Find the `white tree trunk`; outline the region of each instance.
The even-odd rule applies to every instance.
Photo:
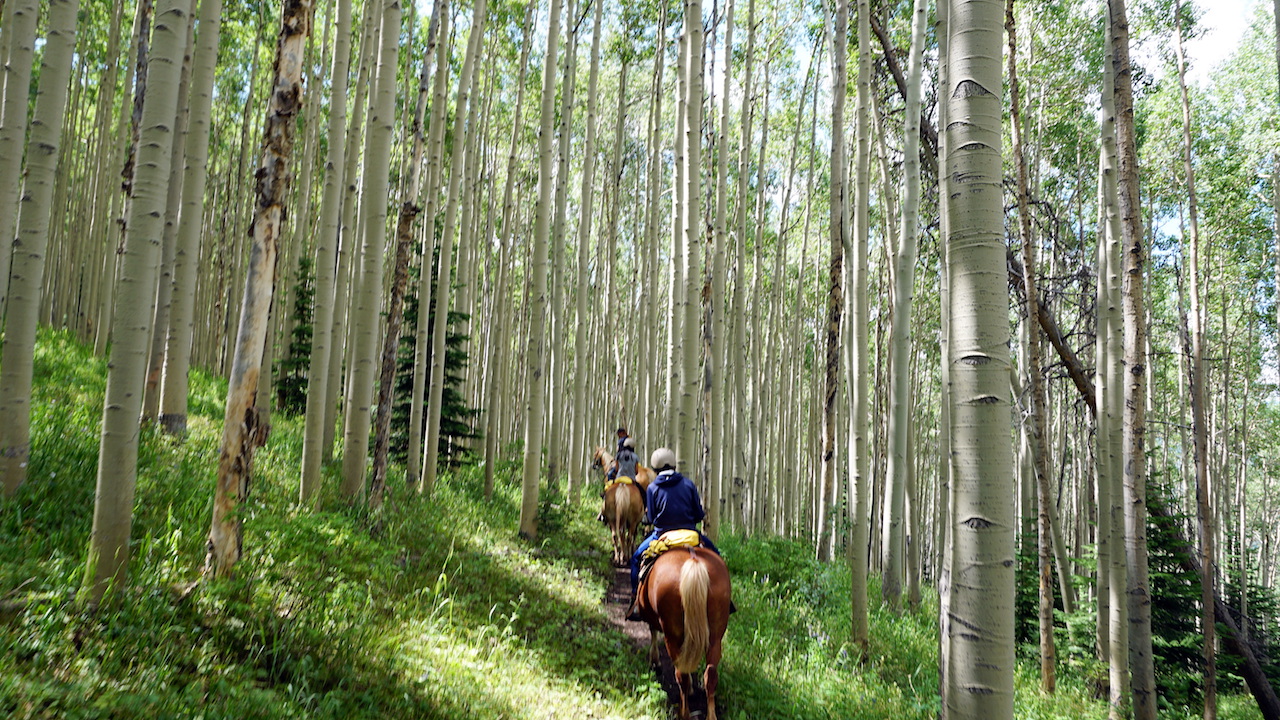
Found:
[[[954,405],[950,428],[954,463],[954,513],[949,519],[954,543],[951,571],[945,701],[948,720],[1013,718],[1014,637],[1013,628],[1015,518],[1008,500],[1013,494],[1013,455],[1008,430],[1010,420],[1008,307],[1003,237],[1001,151],[1001,3],[997,0],[961,0],[952,4],[949,19],[946,148],[944,171],[951,178],[965,178],[962,192],[946,196],[950,224],[946,241],[949,273],[951,338],[948,356]]]
[[[276,56],[276,69],[263,137],[255,194],[255,209],[251,232],[252,244],[229,385],[205,572],[218,577],[229,576],[242,553],[243,520],[236,507],[247,498],[254,450],[265,443],[269,427],[261,422],[255,403],[270,310],[275,288],[276,260],[292,178],[291,166],[297,117],[303,106],[302,80],[306,39],[310,35],[313,6],[311,0],[298,0],[284,9]]]

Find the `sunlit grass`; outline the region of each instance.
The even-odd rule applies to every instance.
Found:
[[[519,511],[518,462],[500,464],[495,497],[483,499],[483,470],[468,465],[442,474],[430,497],[406,487],[402,468],[391,468],[386,511],[376,516],[337,495],[337,467],[326,468],[320,513],[297,506],[302,419],[274,413],[270,441],[255,456],[250,498],[243,506],[245,555],[234,581],[206,582],[186,598],[177,592],[201,575],[220,440],[225,383],[194,372],[188,434],[180,441],[147,428],[141,436],[130,580],[96,618],[83,615],[72,601],[81,581],[92,513],[105,364],[65,333],[41,331],[36,364],[32,473],[17,497],[0,505],[0,596],[28,598],[31,604],[0,624],[0,716],[51,718],[217,717],[610,718],[667,718],[666,699],[641,651],[607,622],[600,602],[612,577],[606,534],[595,521],[592,501],[575,508],[545,500],[540,514],[541,538],[530,544],[515,535]],[[847,565],[817,563],[805,542],[725,537],[720,540],[732,573],[737,606],[725,642],[718,706],[726,719],[825,718],[923,720],[938,713],[936,599],[927,590],[920,610],[895,614],[878,603],[879,587],[872,581],[871,649],[864,660],[851,645]],[[1025,661],[1017,670],[1016,718],[1101,718],[1106,706],[1088,692],[1083,670],[1065,665],[1055,698],[1040,696],[1037,669]],[[1219,717],[1243,720],[1261,717],[1248,696],[1224,696]],[[1193,718],[1189,709],[1167,708],[1162,717]]]

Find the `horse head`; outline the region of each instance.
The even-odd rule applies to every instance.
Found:
[[[604,448],[599,446],[595,446],[592,458],[591,470],[603,471],[605,464],[611,464],[612,460],[608,455]]]

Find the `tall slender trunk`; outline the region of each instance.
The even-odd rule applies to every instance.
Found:
[[[54,190],[73,53],[76,43],[76,20],[79,0],[52,0],[28,145],[25,181],[18,208],[17,238],[13,246],[8,305],[0,304],[0,325],[4,332],[3,348],[0,352],[0,435],[0,477],[5,495],[13,495],[25,481],[30,452],[30,413],[35,344]]]
[[[715,541],[720,530],[722,488],[727,487],[724,476],[728,454],[724,449],[726,419],[725,393],[729,387],[727,372],[730,366],[726,357],[725,287],[727,231],[730,93],[729,88],[732,78],[732,57],[735,1],[728,0],[725,11],[725,36],[721,52],[725,63],[719,135],[717,140],[716,177],[715,244],[711,272],[712,289],[708,300],[709,328],[711,351],[708,360],[710,371],[707,376],[709,384],[709,462],[705,488],[707,515],[703,530]]]
[[[364,492],[377,353],[378,319],[382,304],[383,266],[391,144],[394,128],[397,55],[401,29],[402,3],[398,0],[385,0],[382,11],[381,45],[365,150],[365,165],[361,211],[363,227],[359,290],[351,319],[355,340],[352,356],[353,367],[351,388],[346,398],[347,419],[344,441],[342,481],[341,489],[346,498],[353,499]]]
[[[3,327],[9,292],[9,282],[19,206],[19,195],[22,179],[23,148],[27,131],[30,83],[40,3],[36,0],[14,0],[5,26],[8,42],[8,55],[2,67],[5,86],[3,102],[3,114],[0,118],[0,327]],[[5,447],[0,462],[9,463],[4,458],[11,452]],[[0,417],[17,417],[11,412],[5,412]]]
[[[939,416],[937,461],[938,483],[938,526],[937,538],[939,549],[937,590],[939,598],[939,644],[938,649],[940,706],[939,720],[949,720],[951,614],[950,609],[954,554],[953,547],[954,490],[951,421],[954,411],[950,377],[951,322],[949,317],[950,299],[950,266],[947,240],[951,231],[951,204],[943,200],[950,196],[950,179],[943,168],[938,174],[939,222],[939,299],[940,319]],[[938,69],[939,97],[945,97],[952,92],[950,65],[950,14],[951,0],[938,0],[935,33],[938,43]],[[950,153],[945,129],[950,123],[949,102],[938,102],[938,127],[944,128],[938,142],[940,167]]]
[[[119,287],[113,315],[115,331],[108,368],[99,456],[93,525],[81,601],[96,607],[110,587],[121,587],[127,572],[139,438],[138,425],[150,340],[151,305],[153,301],[168,177],[172,150],[172,119],[176,110],[180,63],[186,36],[187,0],[162,0],[157,6],[148,90],[143,100],[143,141],[121,261]]]
[[[431,87],[432,62],[442,15],[447,6],[444,0],[437,0],[428,28],[426,48],[418,84],[417,100],[410,131],[412,146],[408,169],[409,180],[406,184],[397,222],[395,253],[387,323],[380,360],[377,411],[376,409],[374,455],[371,489],[371,507],[380,507],[383,501],[390,444],[390,431],[394,394],[397,352],[400,342],[404,295],[407,286],[410,257],[413,252],[415,222],[421,208],[418,204],[425,141],[423,129],[427,100]],[[409,432],[418,433],[414,426]]]
[[[507,288],[510,243],[513,225],[516,221],[513,195],[516,173],[518,143],[523,129],[523,109],[529,56],[532,43],[524,43],[522,48],[515,106],[504,184],[502,207],[502,220],[498,251],[498,276],[493,297],[499,316],[496,325],[500,329],[506,326],[509,316],[514,313]],[[502,385],[499,380],[507,365],[505,351],[510,345],[508,333],[499,331],[491,342],[485,393],[489,406],[486,415],[485,446],[485,499],[491,501],[494,484],[494,473],[498,450],[499,419],[501,414],[495,404],[500,396]],[[532,27],[535,9],[535,3],[528,3],[523,28],[526,34]]]
[[[1148,576],[1145,433],[1146,335],[1143,289],[1146,257],[1139,195],[1131,68],[1129,57],[1129,32],[1124,0],[1108,0],[1114,50],[1116,134],[1117,139],[1119,207],[1122,230],[1123,271],[1122,308],[1124,327],[1125,390],[1123,467],[1124,477],[1126,588],[1129,616],[1129,659],[1134,717],[1138,720],[1154,720],[1158,714],[1151,632],[1151,600]]]
[[[543,79],[539,141],[539,192],[536,209],[531,266],[532,280],[530,318],[540,322],[547,312],[547,271],[548,242],[553,186],[553,167],[552,130],[555,107],[555,72],[560,30],[561,0],[551,0],[548,23],[547,48],[543,61]],[[528,369],[525,383],[526,401],[520,535],[532,541],[537,535],[537,511],[542,452],[544,408],[543,404],[546,394],[544,338],[536,328],[531,328],[527,336],[526,364]]]
[[[322,194],[319,229],[316,241],[316,266],[312,350],[309,367],[299,502],[314,509],[318,498],[325,422],[327,417],[325,402],[328,394],[329,366],[332,357],[337,253],[343,181],[352,21],[351,0],[337,0],[337,22],[329,103],[329,124],[326,137],[325,182]]]
[[[697,483],[701,465],[700,448],[701,417],[696,407],[702,381],[699,370],[701,342],[700,310],[702,293],[701,240],[704,229],[701,196],[702,169],[701,158],[703,87],[703,25],[701,0],[685,0],[685,21],[687,41],[685,77],[687,93],[686,97],[685,150],[686,165],[684,194],[685,288],[682,299],[682,364],[677,456],[683,460],[686,474]]]
[[[846,70],[849,0],[838,0],[833,24],[831,157],[830,164],[830,261],[828,274],[825,333],[824,383],[822,401],[822,431],[821,450],[822,476],[819,500],[819,534],[817,552],[819,559],[830,561],[834,557],[834,508],[836,504],[836,472],[835,451],[836,429],[836,400],[839,388],[841,347],[840,335],[844,303],[843,276],[844,247],[847,243],[846,210],[847,200],[845,146],[844,138],[847,74]],[[854,579],[853,588],[866,585]],[[852,450],[851,442],[845,452]]]
[[[1052,696],[1056,689],[1056,651],[1053,620],[1053,579],[1051,558],[1052,528],[1050,521],[1051,492],[1045,441],[1047,408],[1041,368],[1039,327],[1030,328],[1039,314],[1039,300],[1036,273],[1035,247],[1032,238],[1027,166],[1023,146],[1020,90],[1017,75],[1017,35],[1013,0],[1007,0],[1005,15],[1008,41],[1008,74],[1010,89],[1013,161],[1016,167],[1019,231],[1024,271],[1024,296],[1025,322],[1028,326],[1026,362],[1030,435],[1038,512],[1037,532],[1041,691]]]
[[[196,0],[189,0],[186,48],[182,62],[178,92],[178,104],[174,124],[173,144],[164,230],[161,251],[161,262],[157,284],[149,365],[145,385],[142,418],[145,423],[152,423],[158,420],[163,367],[170,324],[179,215],[182,202],[186,145],[185,141],[189,123],[189,97],[193,54]]]
[[[1182,38],[1182,2],[1175,3],[1175,46],[1183,125],[1183,153],[1189,224],[1190,228],[1188,278],[1190,289],[1189,329],[1190,339],[1190,388],[1192,415],[1192,430],[1196,485],[1197,517],[1199,526],[1201,577],[1201,619],[1203,671],[1203,716],[1205,720],[1214,720],[1217,716],[1216,630],[1214,619],[1215,576],[1213,563],[1215,538],[1214,519],[1209,500],[1207,437],[1205,422],[1204,314],[1201,296],[1202,285],[1197,195],[1192,151],[1191,110],[1186,80],[1186,66]]]
[[[188,376],[193,340],[197,257],[204,218],[203,208],[207,185],[210,118],[214,77],[221,26],[222,0],[201,0],[199,20],[199,32],[193,57],[193,71],[189,96],[190,102],[180,220],[178,231],[174,273],[175,294],[165,351],[159,420],[166,432],[177,435],[185,434],[187,422]]]
[[[925,0],[916,0],[914,7],[903,135],[904,141],[903,195],[901,205],[901,230],[895,258],[890,363],[893,375],[890,388],[889,443],[887,480],[890,484],[888,510],[883,529],[883,570],[882,595],[896,610],[900,605],[904,544],[905,496],[912,459],[907,450],[911,431],[910,377],[912,373],[911,350],[911,324],[920,186],[919,114],[924,35],[928,9]]]
[[[422,251],[422,258],[417,294],[420,299],[432,297],[432,289],[435,278],[431,271],[431,264],[437,250],[435,222],[440,195],[439,188],[442,176],[444,133],[447,120],[447,87],[450,76],[449,59],[451,55],[450,18],[447,11],[442,18],[441,41],[437,47],[436,72],[427,141],[427,153],[426,184],[423,216],[430,219]],[[423,422],[430,366],[429,357],[431,350],[429,331],[433,316],[428,308],[418,313],[414,345],[415,350],[408,433],[407,468],[408,482],[421,490]]]
[[[856,180],[853,233],[844,232],[845,253],[852,266],[846,274],[845,315],[847,319],[843,342],[851,402],[846,404],[847,446],[847,501],[853,513],[848,554],[853,582],[852,600],[854,608],[867,608],[866,576],[869,571],[871,529],[869,506],[872,477],[870,471],[870,404],[868,375],[869,355],[868,333],[869,321],[869,296],[867,287],[870,195],[870,144],[872,131],[871,86],[872,61],[870,47],[871,4],[867,0],[858,0],[857,33],[859,50],[857,81],[857,153],[854,167]],[[853,637],[866,653],[869,635],[868,619],[864,610],[854,613]],[[842,223],[848,229],[850,208],[846,201]],[[847,165],[844,171],[846,197],[848,193]]]
[[[997,0],[962,0],[952,5],[949,19],[947,109],[945,173],[952,178],[963,178],[967,192],[946,196],[950,225],[946,239],[950,293],[951,342],[948,352],[954,401],[951,423],[955,506],[950,520],[953,537],[952,574],[964,581],[949,585],[949,639],[945,699],[949,720],[1013,718],[1013,682],[1014,518],[1011,507],[1013,456],[1007,429],[1010,417],[1008,396],[1009,356],[1001,191],[1001,3]]]
[[[589,286],[588,262],[593,213],[585,212],[579,220],[575,334],[574,345],[573,429],[568,449],[568,454],[571,471],[569,483],[571,499],[576,503],[581,488],[587,481],[587,463],[586,426],[587,327],[589,323],[587,301]],[[594,182],[597,128],[597,99],[603,16],[603,2],[597,0],[595,4],[589,74],[586,129],[580,198],[584,204],[591,195]],[[622,67],[620,97],[624,98],[623,109],[625,113],[625,89],[626,63],[624,59]],[[614,208],[619,204],[615,197]]]
[[[243,520],[236,508],[247,498],[254,450],[265,443],[270,428],[260,420],[256,404],[257,387],[267,333],[268,316],[275,290],[276,260],[292,179],[292,155],[298,115],[304,105],[302,80],[306,40],[311,31],[313,7],[312,0],[296,0],[284,8],[277,48],[272,91],[265,124],[255,192],[255,208],[251,232],[252,246],[229,385],[205,572],[217,577],[229,577],[242,554]]]
[[[448,313],[451,301],[452,251],[459,200],[458,196],[467,154],[465,142],[456,142],[453,150],[437,268],[431,353],[432,359],[426,435],[421,479],[423,492],[430,493],[437,477],[441,415],[446,355],[445,340],[448,328]],[[468,110],[475,61],[482,46],[487,4],[485,0],[475,0],[470,35],[465,58],[459,75],[455,114],[454,138],[465,138],[474,128],[463,129]]]
[[[1128,604],[1126,598],[1127,571],[1124,548],[1126,535],[1122,481],[1123,465],[1123,324],[1120,305],[1121,269],[1121,223],[1117,191],[1116,115],[1113,90],[1115,76],[1112,43],[1105,45],[1103,74],[1100,197],[1104,243],[1099,255],[1100,361],[1099,432],[1103,437],[1099,463],[1106,471],[1099,473],[1100,499],[1105,489],[1105,505],[1099,509],[1108,515],[1106,523],[1109,527],[1108,604],[1111,613],[1107,620],[1109,641],[1109,718],[1116,720],[1127,716],[1130,703]]]

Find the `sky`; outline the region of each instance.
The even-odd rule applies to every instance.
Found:
[[[1204,10],[1201,23],[1209,30],[1187,44],[1187,52],[1190,61],[1192,78],[1199,86],[1207,84],[1209,73],[1235,50],[1245,32],[1258,4],[1265,0],[1200,0],[1197,4],[1203,8],[1211,6]]]

